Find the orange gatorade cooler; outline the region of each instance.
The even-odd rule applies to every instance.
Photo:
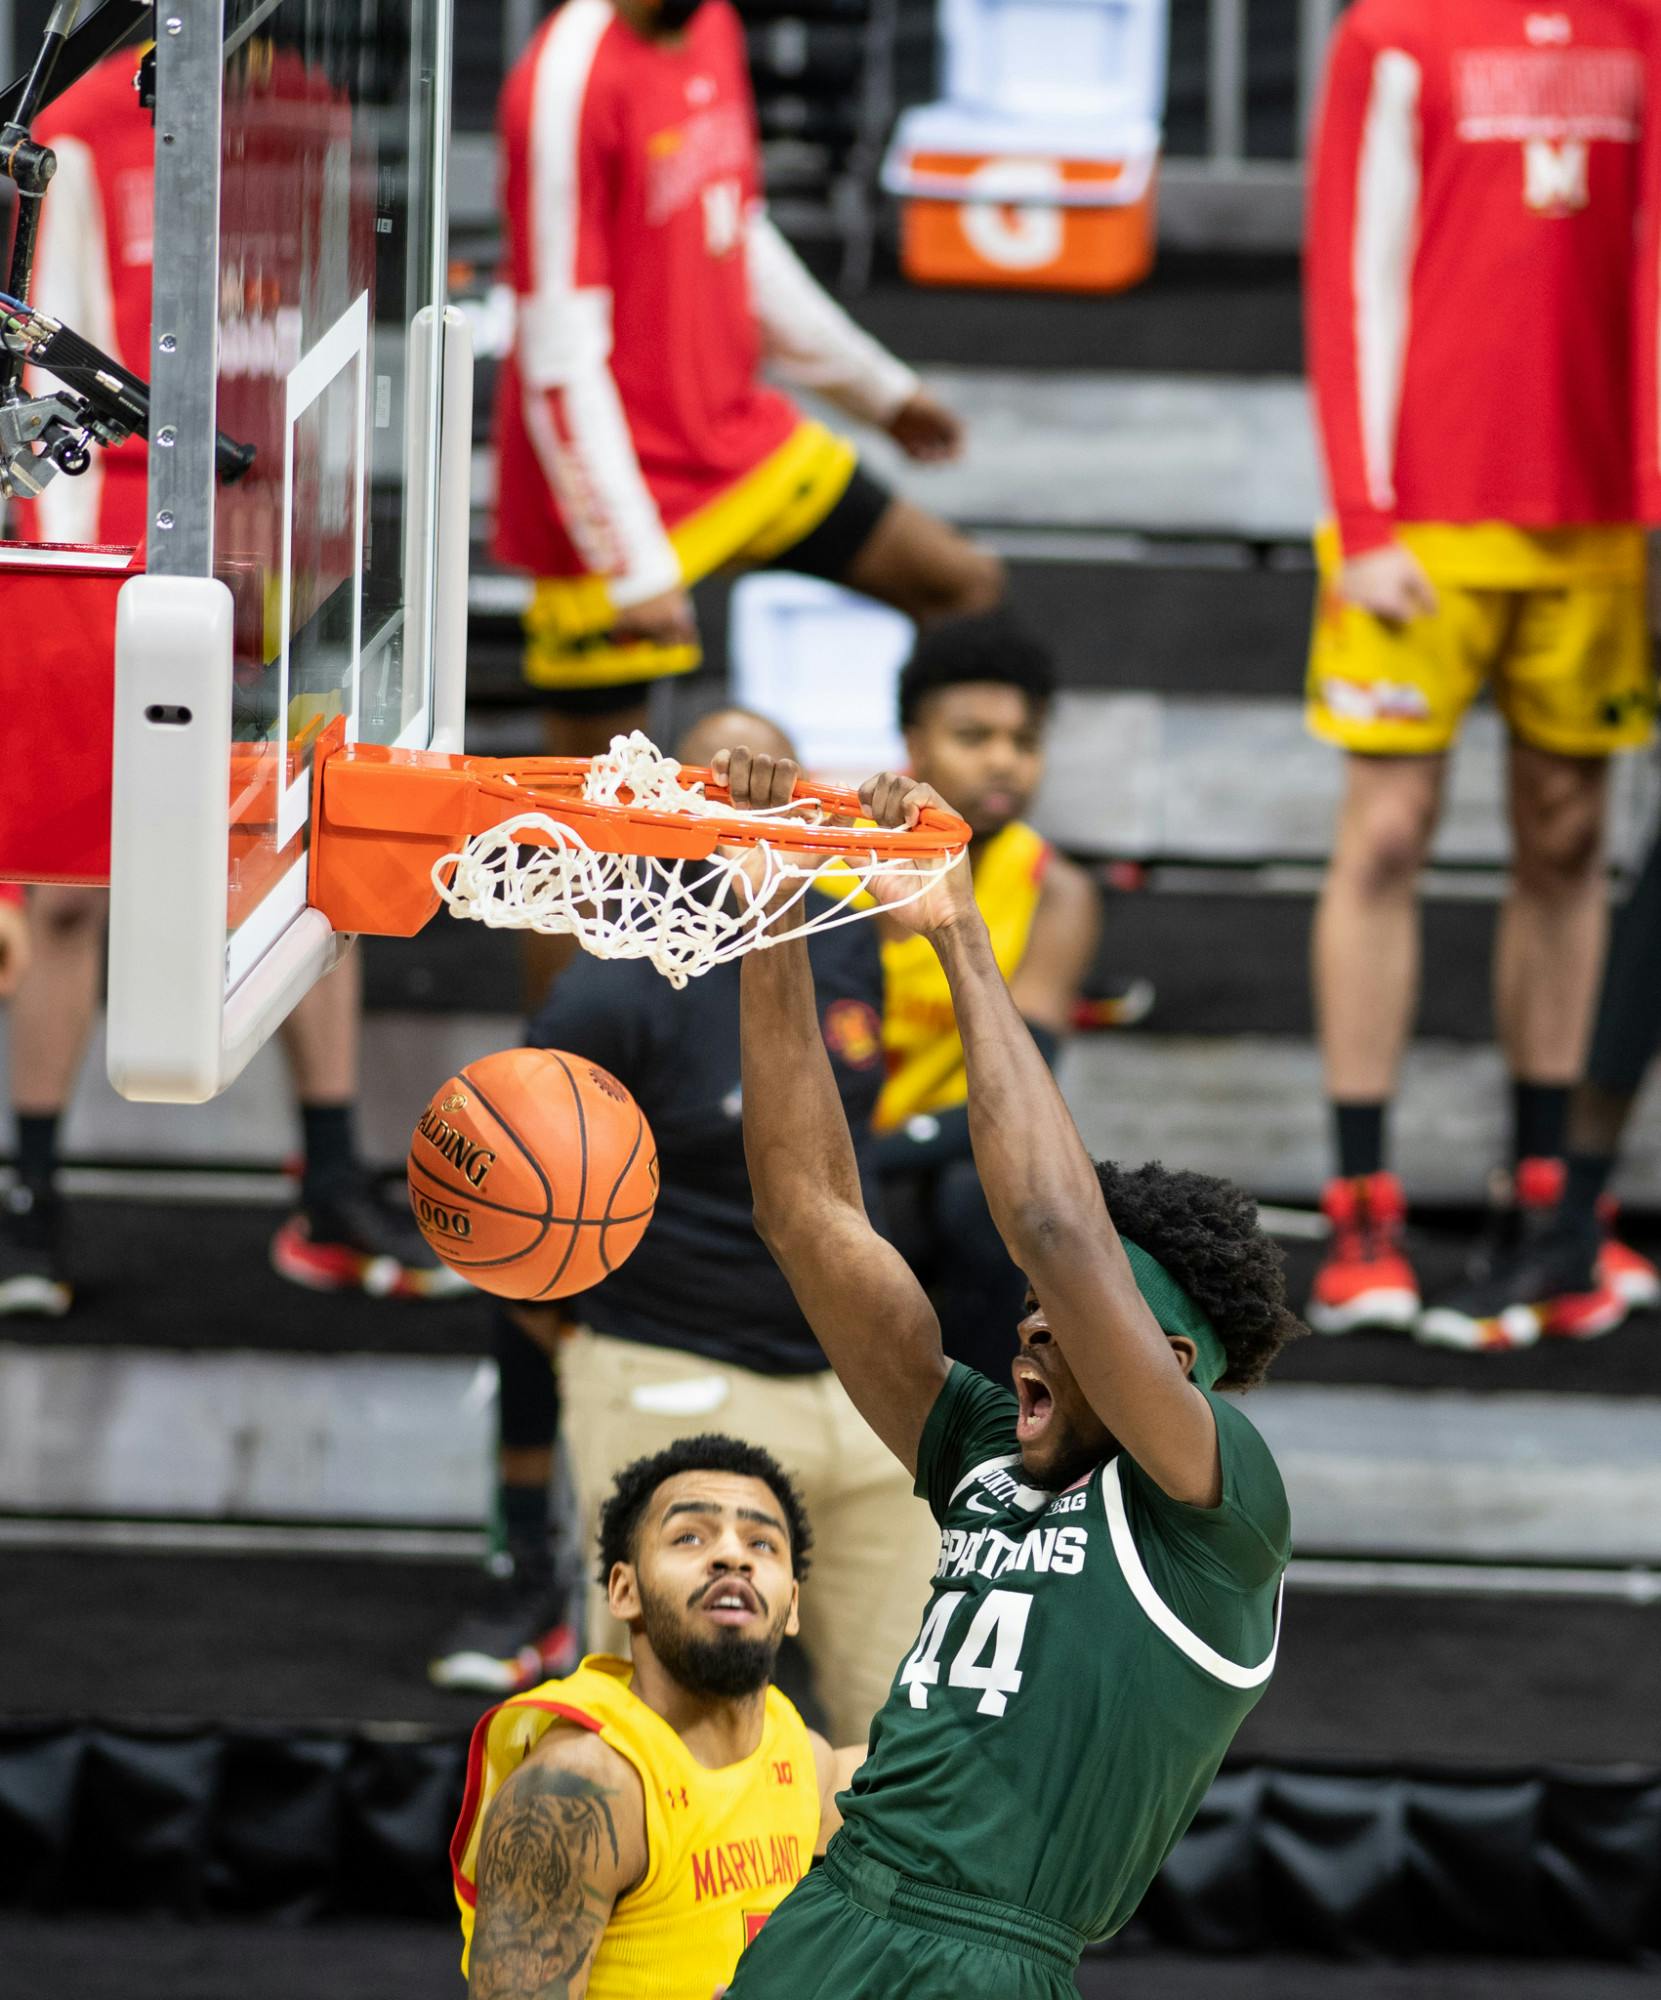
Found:
[[[929,151],[898,159],[888,186],[901,196],[901,261],[906,275],[917,283],[1104,292],[1137,285],[1152,269],[1155,244],[1156,154],[1116,159],[1072,159],[1028,151],[1009,155]]]
[[[1168,33],[1166,0],[941,0],[938,15],[943,61],[941,101],[907,110],[898,121],[883,167],[883,186],[900,200],[902,267],[915,282],[1105,292],[1132,286],[1147,275],[1154,257],[1156,175],[1161,145]]]

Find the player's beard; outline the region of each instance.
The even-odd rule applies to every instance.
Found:
[[[701,1632],[692,1626],[693,1608],[682,1608],[640,1583],[641,1603],[646,1637],[658,1662],[673,1680],[695,1695],[716,1699],[737,1699],[758,1693],[770,1682],[782,1638],[782,1631],[776,1628],[759,1637],[722,1626]]]
[[[666,33],[678,33],[686,28],[702,4],[704,0],[660,0],[656,20],[659,28]]]

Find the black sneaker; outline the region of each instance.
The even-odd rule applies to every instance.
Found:
[[[401,1188],[390,1195],[367,1173],[352,1179],[325,1199],[305,1202],[272,1239],[271,1262],[278,1274],[311,1290],[360,1290],[377,1297],[422,1298],[457,1296],[470,1289],[465,1278],[441,1264],[419,1231]]]
[[[578,1663],[581,1651],[572,1608],[581,1598],[560,1584],[551,1566],[521,1569],[504,1557],[490,1573],[479,1605],[454,1628],[428,1666],[429,1680],[438,1688],[485,1693],[504,1698],[570,1672]]]
[[[1599,1272],[1600,1231],[1576,1231],[1558,1219],[1564,1173],[1559,1161],[1539,1159],[1520,1162],[1515,1179],[1513,1205],[1504,1220],[1505,1237],[1496,1236],[1488,1250],[1486,1266],[1421,1316],[1415,1333],[1422,1342],[1468,1351],[1506,1350],[1534,1345],[1543,1335],[1586,1339],[1612,1330],[1626,1317],[1627,1304]]]
[[[69,1312],[74,1298],[65,1256],[66,1235],[64,1205],[52,1188],[20,1180],[5,1190],[0,1199],[0,1316],[62,1317]]]

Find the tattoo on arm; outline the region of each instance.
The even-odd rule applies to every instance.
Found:
[[[591,1961],[612,1911],[614,1892],[595,1886],[595,1875],[614,1880],[620,1857],[609,1789],[571,1772],[532,1763],[519,1769],[494,1802],[485,1822],[479,1857],[477,1920],[471,1955],[469,2000],[573,2000],[585,1990]]]

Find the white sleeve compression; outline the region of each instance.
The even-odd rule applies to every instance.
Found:
[[[769,360],[790,382],[824,395],[853,416],[877,424],[887,423],[918,389],[918,375],[864,331],[815,283],[759,202],[750,210],[747,243],[751,297]]]

